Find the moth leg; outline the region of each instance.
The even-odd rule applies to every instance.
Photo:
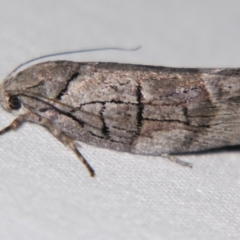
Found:
[[[77,156],[81,162],[82,162],[89,172],[91,177],[95,177],[95,173],[93,169],[90,165],[78,150],[76,145],[77,145],[74,139],[68,136],[55,127],[48,119],[37,116],[37,122],[35,119],[34,122],[40,124],[45,127],[61,142],[66,146],[70,148]]]
[[[82,162],[89,172],[91,177],[94,177],[95,175],[95,173],[93,169],[90,165],[78,150],[76,146],[75,142],[71,142],[73,143],[73,149],[71,146],[69,147],[73,150],[80,160]]]
[[[26,114],[18,116],[11,124],[0,131],[0,135],[5,133],[11,130],[16,130],[25,122],[31,122],[39,124],[43,126],[48,129],[50,133],[51,133],[60,141],[66,146],[70,148],[78,157],[88,170],[90,174],[93,178],[95,174],[93,169],[90,165],[81,154],[78,150],[77,147],[75,140],[69,137],[54,126],[48,119],[44,118],[41,117],[33,113],[26,113]]]
[[[19,116],[15,119],[14,119],[10,125],[1,130],[0,131],[0,135],[2,135],[7,132],[12,130],[16,131],[26,120],[24,119],[26,119],[25,115],[28,115],[26,114],[24,115],[21,115]]]
[[[168,153],[161,154],[161,156],[165,158],[166,158],[171,161],[181,165],[182,166],[192,168],[193,166],[192,164],[181,160],[175,156],[167,154]]]

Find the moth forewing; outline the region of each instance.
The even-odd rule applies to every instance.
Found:
[[[240,69],[197,69],[160,67],[113,63],[79,63],[67,61],[55,61],[37,64],[22,71],[13,76],[7,77],[1,86],[0,100],[3,107],[8,111],[19,111],[19,116],[7,127],[0,132],[2,134],[10,130],[18,128],[23,122],[28,121],[36,123],[45,127],[59,140],[74,151],[85,165],[93,176],[93,170],[77,149],[77,142],[81,141],[95,146],[138,154],[163,156],[182,165],[191,167],[191,164],[185,163],[170,154],[199,151],[231,145],[238,145],[240,141],[240,107]]]

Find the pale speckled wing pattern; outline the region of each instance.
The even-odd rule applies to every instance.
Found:
[[[22,104],[37,114],[50,120],[55,126],[74,139],[98,146],[116,150],[136,153],[158,155],[162,153],[175,153],[197,151],[229,145],[239,144],[240,140],[239,126],[240,126],[239,114],[240,85],[239,75],[240,69],[189,69],[158,67],[112,63],[77,63],[60,61],[37,64],[20,73],[13,79],[5,84],[5,91],[18,90]],[[58,104],[47,104],[39,100],[39,95],[61,102],[72,107],[72,110],[65,110],[65,107]],[[21,91],[31,93],[32,97],[21,95]],[[31,78],[31,83],[26,81]]]
[[[112,63],[80,63],[65,61],[56,61],[37,64],[13,76],[8,76],[1,86],[0,99],[2,105],[6,110],[18,112],[19,116],[7,127],[0,131],[0,135],[12,129],[17,129],[23,122],[28,121],[39,124],[47,128],[55,137],[74,151],[90,172],[91,176],[94,176],[94,171],[77,149],[76,141],[80,141],[100,147],[139,154],[152,155],[161,155],[182,165],[191,167],[191,165],[167,154],[198,151],[226,146],[239,145],[240,141],[240,69],[197,69],[160,67]]]

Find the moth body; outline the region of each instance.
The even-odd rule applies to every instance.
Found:
[[[96,146],[114,150],[146,155],[160,155],[199,151],[226,146],[240,145],[240,69],[202,69],[174,68],[151,66],[111,63],[81,63],[66,61],[55,61],[36,64],[12,76],[7,77],[1,85],[0,100],[3,107],[8,111],[20,114],[15,123],[15,129],[27,120],[44,126],[64,144],[69,146],[81,157],[76,148],[76,142],[81,141]],[[3,133],[14,128],[11,124],[10,126],[0,132]],[[82,161],[86,164],[86,160],[82,157]]]

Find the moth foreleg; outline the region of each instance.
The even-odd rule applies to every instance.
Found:
[[[26,120],[26,118],[28,118],[29,113],[26,113],[28,114],[18,116],[16,119],[14,119],[10,125],[1,130],[0,131],[0,135],[1,135],[9,131],[14,130],[14,131],[18,129]]]
[[[93,178],[95,174],[93,169],[90,165],[81,154],[78,150],[76,145],[76,141],[65,134],[55,127],[48,119],[44,118],[41,117],[33,113],[26,113],[26,114],[18,116],[10,125],[1,130],[0,131],[0,135],[5,133],[11,130],[16,130],[25,122],[31,122],[42,125],[43,126],[48,129],[50,133],[51,133],[60,141],[66,146],[73,150],[83,164],[85,165],[89,172]]]
[[[194,166],[192,164],[181,160],[175,156],[165,153],[164,153],[160,155],[165,158],[166,158],[171,161],[181,165],[181,166],[185,166],[191,168]]]

